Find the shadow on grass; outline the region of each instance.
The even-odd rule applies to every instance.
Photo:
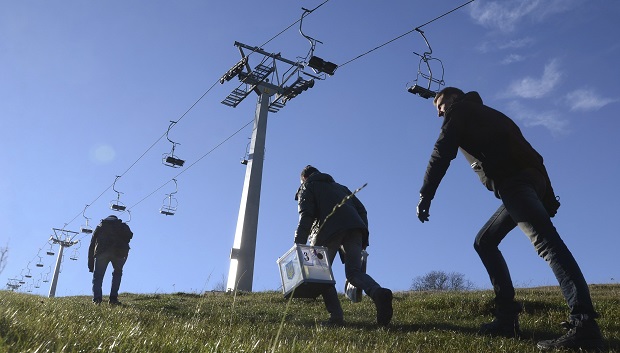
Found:
[[[551,303],[543,301],[536,301],[528,300],[523,302],[524,310],[527,313],[532,314],[549,313],[547,312],[557,311],[561,312],[567,310],[567,305],[563,303]]]

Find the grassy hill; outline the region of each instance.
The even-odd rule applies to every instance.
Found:
[[[226,294],[209,292],[202,295],[180,293],[172,294],[121,294],[122,306],[93,305],[88,296],[49,298],[0,290],[0,352],[247,352],[354,352],[538,352],[536,345],[537,340],[553,338],[564,333],[559,323],[566,319],[568,310],[557,287],[518,289],[518,298],[524,303],[525,311],[520,320],[526,338],[519,340],[479,336],[475,334],[480,324],[490,319],[492,296],[491,291],[429,293],[425,292],[396,293],[394,300],[394,319],[389,329],[376,328],[374,305],[366,296],[361,303],[352,303],[342,296],[346,325],[340,328],[326,328],[318,324],[328,317],[321,300],[285,300],[280,293],[270,292]],[[591,285],[591,291],[596,307],[602,316],[599,322],[606,339],[606,352],[620,352],[620,285]]]

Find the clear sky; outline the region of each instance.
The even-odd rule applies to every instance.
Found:
[[[317,8],[324,1],[197,1],[5,1],[0,4],[0,108],[3,160],[0,178],[0,245],[9,247],[9,260],[0,278],[1,284],[30,272],[34,277],[21,290],[47,296],[49,285],[33,286],[53,268],[56,258],[45,254],[53,227],[79,231],[85,206],[92,228],[113,212],[108,206],[118,195],[110,188],[117,175],[121,201],[131,209],[130,225],[135,234],[120,292],[148,293],[199,292],[218,287],[227,275],[246,167],[240,163],[251,135],[251,123],[256,107],[256,94],[252,94],[235,109],[219,103],[240,83],[235,79],[220,86],[218,79],[241,58],[235,40],[295,61],[307,54],[311,44],[300,35],[298,22],[304,10]],[[319,40],[314,55],[341,65],[336,72],[293,99],[278,113],[269,113],[253,290],[278,290],[281,286],[276,260],[291,247],[298,218],[295,196],[301,168],[310,163],[352,189],[368,183],[358,196],[368,209],[371,234],[368,271],[379,283],[394,290],[408,290],[414,278],[434,270],[461,272],[480,288],[490,288],[488,277],[472,246],[476,233],[501,203],[482,186],[461,155],[454,160],[432,204],[430,222],[421,224],[414,215],[420,186],[441,123],[431,102],[406,91],[416,79],[420,53],[427,50],[423,38],[415,31],[357,59],[351,60],[453,9],[467,1],[352,1],[330,0],[303,19],[303,32]],[[446,85],[478,91],[486,103],[514,118],[528,140],[542,154],[562,205],[553,222],[578,261],[589,283],[617,283],[620,276],[617,257],[620,235],[613,222],[618,212],[620,165],[620,123],[616,113],[620,106],[618,58],[620,54],[620,2],[613,0],[544,0],[477,1],[422,27],[432,47],[432,56],[443,61]],[[557,285],[552,272],[520,231],[515,229],[501,245],[516,286]],[[80,244],[66,250],[56,295],[90,295],[90,278],[86,258],[90,235],[79,234]],[[168,136],[177,143],[175,154],[186,161],[184,168],[169,168],[160,162],[173,145],[163,138],[171,121],[178,121]],[[159,214],[176,176],[178,208],[174,217]],[[344,284],[343,266],[334,264],[339,291]],[[256,66],[261,56],[250,56],[250,66]],[[108,292],[111,268],[104,283],[104,294]]]

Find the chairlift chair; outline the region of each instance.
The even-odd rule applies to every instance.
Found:
[[[176,179],[172,179],[174,182],[176,187],[175,191],[165,195],[168,196],[164,199],[164,203],[160,209],[159,213],[167,216],[171,216],[175,214],[177,209],[178,203],[177,199],[172,195],[176,194],[178,191],[178,185]],[[166,202],[167,199],[167,204]]]
[[[247,142],[245,153],[243,158],[241,159],[240,163],[244,165],[247,165],[250,159],[249,151],[250,149],[251,140]]]
[[[48,283],[49,281],[49,279],[51,271],[51,267],[50,265],[48,273],[45,274],[42,280],[43,283]]]
[[[126,206],[119,201],[112,201],[112,202],[110,206],[111,209],[116,211],[121,212],[126,210]]]
[[[74,260],[72,261],[78,260],[79,256],[79,250],[81,246],[82,242],[80,241],[78,241],[74,243],[78,245],[76,247],[73,251],[71,257],[70,255],[70,260]]]
[[[23,277],[28,278],[32,278],[31,271],[29,267],[30,263],[28,263],[27,268],[22,270],[21,273]],[[26,274],[23,274],[24,271],[26,271]]]
[[[171,216],[175,214],[176,212],[176,208],[175,206],[167,205],[163,205],[159,212],[164,215],[169,216]],[[174,200],[173,198],[169,200]]]
[[[177,122],[175,121],[171,121],[166,133],[166,137],[171,144],[172,142],[172,148],[170,153],[163,154],[162,159],[162,163],[167,166],[171,167],[176,168],[182,167],[184,165],[185,161],[181,159],[174,155],[175,150],[176,146],[181,144],[173,141],[169,137],[169,133],[171,129]]]
[[[304,17],[309,14],[315,10],[309,10],[302,7],[302,9],[304,12],[301,17],[299,30],[300,34],[310,42],[310,49],[307,55],[304,60],[309,57],[307,62],[307,66],[313,69],[316,74],[324,73],[330,76],[334,75],[335,71],[338,67],[338,65],[332,62],[326,61],[320,57],[314,56],[314,52],[316,47],[316,43],[324,44],[322,42],[305,34],[302,30],[302,26]]]
[[[115,186],[116,182],[120,176],[116,176],[116,178],[114,182],[112,187],[113,189],[117,194],[117,199],[110,202],[110,208],[115,211],[120,212],[122,212],[126,210],[126,206],[121,202],[120,201],[120,194],[122,194],[122,193],[115,189]]]
[[[431,56],[432,52],[432,49],[423,31],[418,28],[414,29],[421,34],[429,50],[421,54],[423,55],[413,52],[421,58],[418,64],[418,70],[414,85],[407,89],[410,93],[419,95],[421,97],[426,99],[435,97],[437,93],[445,83],[444,80],[444,68],[441,60]],[[434,61],[438,62],[441,68],[441,74],[439,79],[436,74],[434,77],[430,62]],[[436,90],[431,89],[433,85],[436,85]],[[420,84],[424,81],[425,85]]]
[[[90,226],[89,223],[90,218],[86,217],[85,212],[89,205],[87,204],[84,209],[82,214],[86,221],[86,224],[81,226],[80,229],[80,231],[81,233],[90,234],[94,231],[93,230]]]
[[[39,261],[36,263],[36,267],[44,267],[44,264],[42,262],[42,258],[41,256],[37,256],[39,257]]]
[[[51,242],[52,241],[48,242],[49,246],[49,249],[46,250],[46,255],[52,256],[56,254],[55,253],[53,249],[53,246]],[[50,239],[51,241],[51,238]]]

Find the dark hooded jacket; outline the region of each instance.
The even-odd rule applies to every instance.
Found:
[[[300,187],[294,199],[298,200],[299,221],[295,236],[295,243],[306,244],[311,233],[314,223],[321,229],[315,240],[314,244],[318,246],[324,246],[332,236],[341,231],[349,229],[360,229],[364,231],[363,247],[368,246],[368,226],[367,211],[358,198],[354,195],[341,206],[326,220],[327,216],[331,213],[335,206],[352,193],[348,188],[338,183],[328,174],[317,172],[309,176],[305,182]]]
[[[89,268],[94,261],[95,256],[111,249],[113,249],[121,255],[127,255],[130,248],[129,243],[133,236],[133,234],[128,225],[115,216],[108,216],[107,218],[103,219],[94,231],[91,240],[88,256]]]
[[[553,191],[544,165],[542,156],[532,147],[522,134],[518,126],[508,117],[502,113],[483,104],[481,97],[477,92],[469,92],[457,100],[446,110],[440,134],[435,144],[424,178],[420,194],[425,197],[433,198],[437,189],[451,162],[456,156],[459,148],[463,154],[488,190],[495,192],[496,196],[500,197],[498,190],[505,179],[511,177],[528,168],[534,168],[543,174],[547,180],[547,193],[553,195]]]

